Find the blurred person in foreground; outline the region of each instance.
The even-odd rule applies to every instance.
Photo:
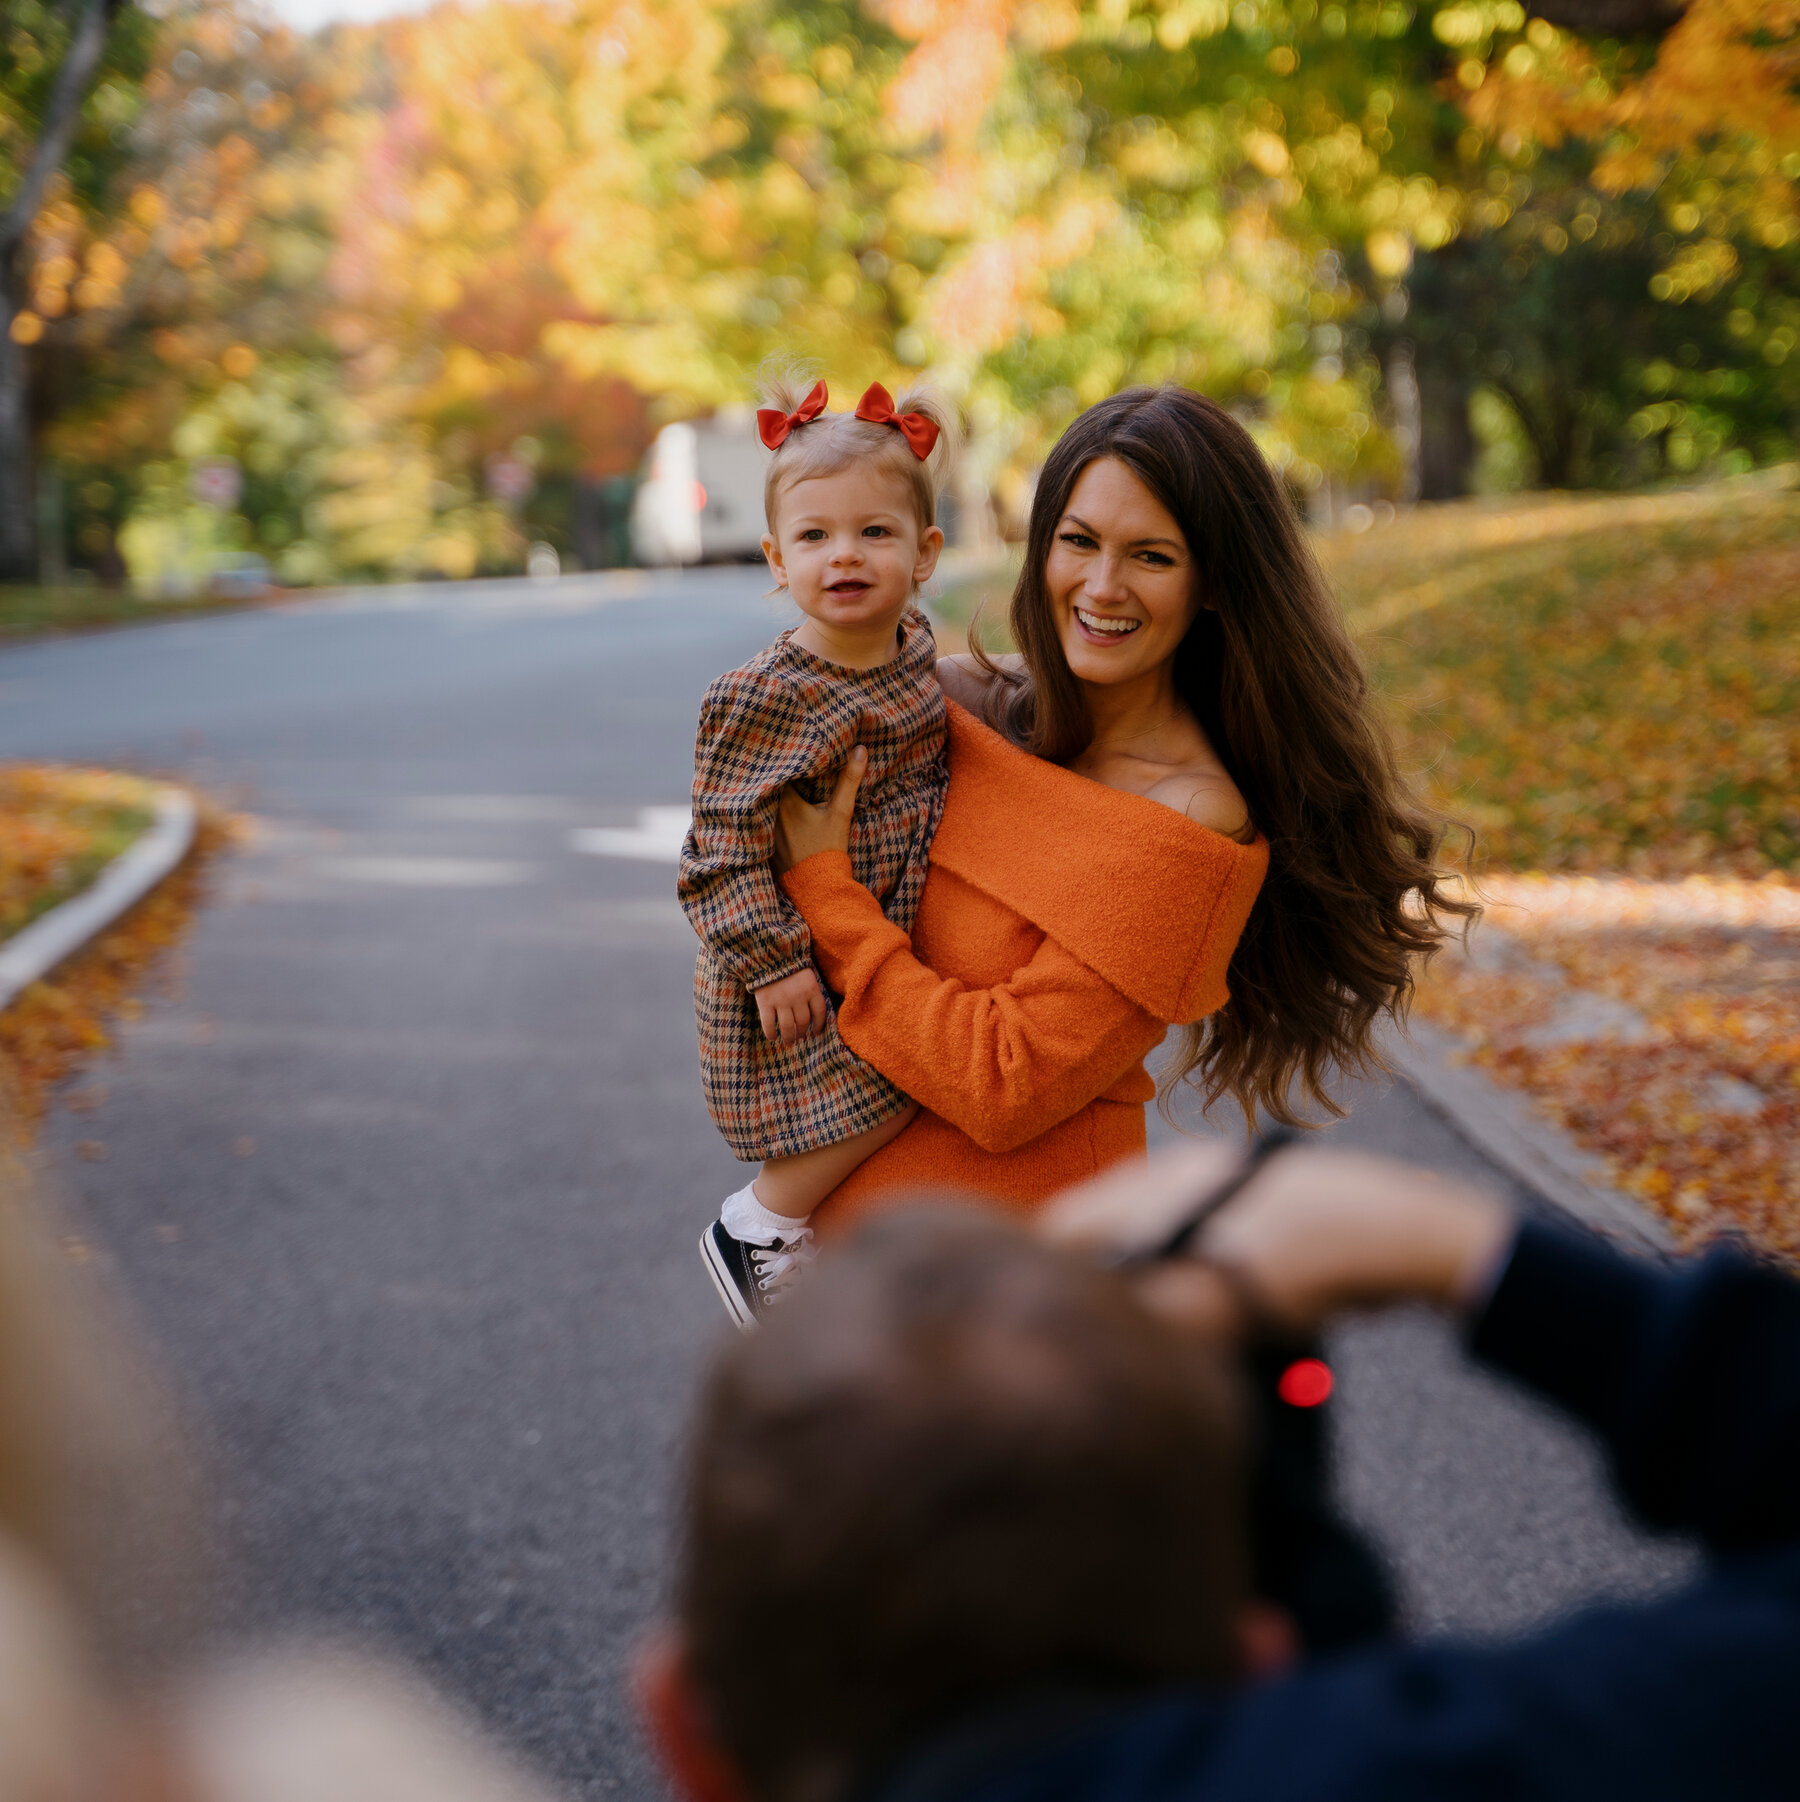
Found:
[[[191,1446],[160,1374],[125,1321],[97,1260],[77,1238],[78,1265],[59,1248],[14,1128],[0,1109],[0,1802],[550,1802],[550,1791],[511,1765],[458,1713],[412,1676],[361,1654],[314,1646],[221,1648],[212,1642],[218,1561]]]
[[[724,1352],[704,1393],[693,1446],[674,1622],[643,1653],[640,1696],[650,1729],[686,1802],[1123,1802],[1306,1799],[1792,1797],[1800,1793],[1800,1283],[1727,1250],[1665,1269],[1511,1213],[1490,1196],[1386,1160],[1315,1148],[1272,1156],[1198,1236],[1198,1251],[1124,1275],[1095,1258],[1153,1244],[1233,1167],[1229,1151],[1198,1147],[1076,1192],[1052,1209],[1043,1236],[970,1210],[896,1212],[849,1238],[765,1332]],[[1505,1644],[1393,1641],[1303,1661],[1290,1622],[1253,1590],[1246,1505],[1252,1429],[1235,1353],[1246,1336],[1311,1335],[1344,1311],[1422,1301],[1458,1315],[1473,1355],[1588,1423],[1607,1447],[1618,1492],[1647,1525],[1693,1533],[1712,1555],[1704,1577],[1666,1599],[1589,1610]]]

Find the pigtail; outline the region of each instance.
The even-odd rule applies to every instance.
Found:
[[[938,391],[923,382],[910,385],[893,405],[894,419],[879,421],[850,412],[825,410],[824,400],[815,393],[819,366],[780,354],[765,361],[758,372],[758,391],[763,403],[764,443],[772,446],[764,484],[765,516],[773,533],[781,491],[791,483],[834,472],[860,460],[873,459],[908,485],[921,527],[935,526],[939,500],[952,484],[961,456],[963,439],[955,409]],[[936,428],[936,438],[924,460],[917,457],[908,435],[896,428],[901,415],[920,414]]]
[[[793,413],[822,374],[821,366],[815,361],[784,352],[772,354],[763,360],[756,371],[756,391],[760,406],[786,413]]]
[[[957,409],[934,385],[917,381],[899,393],[894,404],[896,413],[915,412],[930,420],[938,429],[937,441],[924,464],[934,505],[952,488],[963,455],[963,438]]]

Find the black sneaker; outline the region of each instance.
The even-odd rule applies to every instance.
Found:
[[[743,1331],[753,1330],[763,1312],[780,1301],[815,1255],[810,1230],[804,1230],[791,1240],[760,1245],[739,1240],[729,1233],[721,1221],[715,1221],[702,1234],[698,1246],[705,1266],[735,1324]]]

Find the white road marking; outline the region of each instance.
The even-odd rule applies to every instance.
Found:
[[[514,859],[396,856],[329,857],[312,860],[307,867],[310,873],[341,881],[399,886],[468,888],[516,885],[533,881],[542,873],[536,864]]]
[[[691,821],[691,810],[684,806],[656,806],[639,809],[636,828],[579,828],[570,833],[568,841],[570,850],[591,855],[677,864]]]
[[[532,795],[470,794],[408,796],[404,804],[408,813],[416,817],[458,823],[491,824],[524,823],[563,823],[583,816],[592,804],[572,797]]]

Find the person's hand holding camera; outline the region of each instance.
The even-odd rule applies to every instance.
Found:
[[[1273,1154],[1197,1236],[1192,1256],[1147,1266],[1141,1279],[1147,1301],[1201,1330],[1238,1335],[1257,1325],[1308,1336],[1338,1313],[1412,1299],[1455,1310],[1482,1294],[1513,1239],[1514,1217],[1503,1203],[1479,1190],[1374,1154],[1297,1145]],[[1155,1244],[1173,1230],[1198,1200],[1227,1181],[1242,1162],[1242,1149],[1218,1140],[1181,1147],[1142,1165],[1126,1166],[1064,1195],[1045,1212],[1043,1229],[1059,1242],[1117,1255]]]

